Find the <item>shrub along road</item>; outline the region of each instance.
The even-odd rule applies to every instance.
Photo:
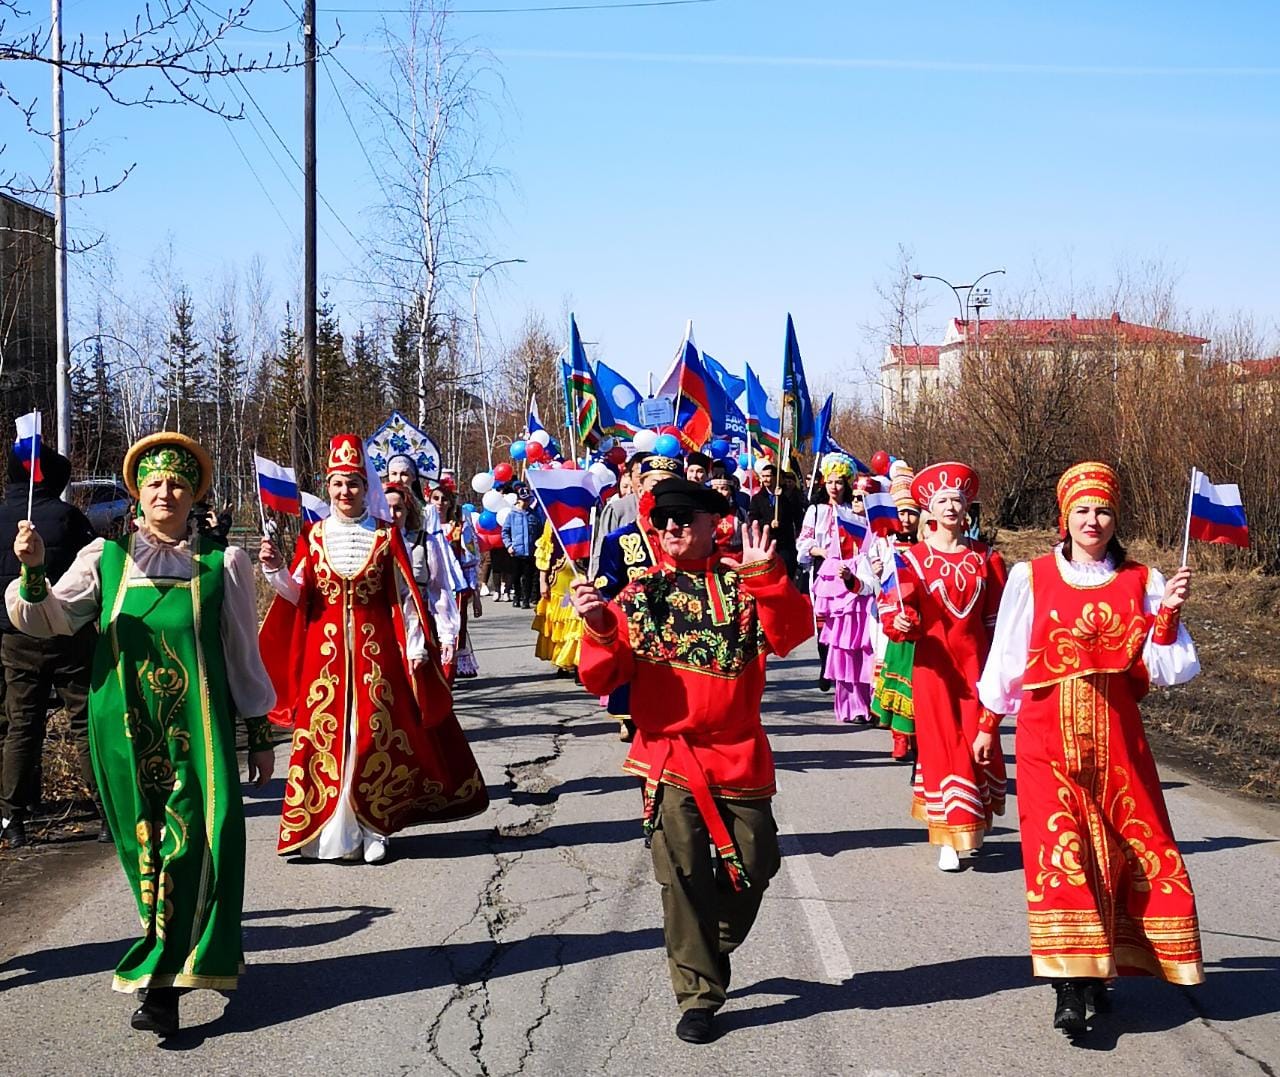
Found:
[[[245,931],[249,967],[231,1000],[203,991],[183,999],[184,1033],[164,1046],[127,1026],[132,999],[110,992],[110,970],[137,932],[128,892],[115,862],[89,848],[44,850],[0,911],[0,1033],[8,1073],[43,1074],[259,1073],[537,1074],[784,1073],[914,1074],[1067,1073],[1258,1074],[1280,1068],[1280,943],[1273,895],[1280,891],[1280,815],[1226,797],[1172,772],[1165,773],[1170,809],[1199,897],[1209,982],[1195,990],[1127,980],[1116,990],[1116,1009],[1076,1048],[1051,1029],[1052,991],[1030,981],[1015,803],[981,855],[957,875],[943,875],[908,812],[908,772],[887,759],[888,734],[834,725],[829,700],[813,687],[813,651],[773,664],[765,710],[779,769],[784,868],[768,892],[756,930],[734,962],[734,980],[717,1043],[699,1048],[677,1042],[660,929],[659,898],[640,833],[636,784],[618,770],[624,752],[598,703],[533,659],[526,614],[492,604],[475,630],[483,677],[458,691],[459,709],[489,783],[494,804],[482,818],[398,836],[386,866],[303,864],[273,855],[280,784],[248,800],[249,852]]]

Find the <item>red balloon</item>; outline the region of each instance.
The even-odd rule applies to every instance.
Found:
[[[620,446],[615,446],[610,449],[606,455],[608,461],[616,466],[620,466],[624,464],[627,458],[626,450]]]
[[[494,480],[499,484],[510,482],[514,475],[514,469],[510,463],[503,462],[496,465],[493,469]]]
[[[673,436],[680,440],[681,436],[681,431],[677,426],[669,424],[660,427],[658,431],[659,435],[668,434]]]
[[[870,463],[873,473],[887,477],[891,463],[890,455],[885,450],[879,450],[872,457]]]
[[[577,470],[578,466],[575,460],[571,459],[565,459],[561,465],[563,469],[572,470]]]
[[[526,447],[526,457],[531,462],[538,462],[542,460],[546,457],[546,450],[539,442],[529,441]]]

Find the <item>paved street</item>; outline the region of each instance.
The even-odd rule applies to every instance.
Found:
[[[56,894],[5,905],[0,936],[0,1071],[16,1074],[289,1074],[1099,1074],[1273,1074],[1280,1066],[1280,814],[1226,799],[1171,771],[1165,774],[1172,817],[1198,893],[1209,982],[1197,990],[1126,980],[1116,992],[1117,1012],[1077,1048],[1049,1028],[1053,993],[1030,979],[1014,808],[982,855],[958,876],[943,875],[908,815],[907,771],[887,760],[888,734],[834,726],[828,698],[813,688],[814,651],[773,665],[765,710],[779,769],[784,868],[766,897],[757,929],[738,956],[718,1043],[698,1048],[677,1042],[660,932],[659,898],[640,833],[636,783],[618,771],[623,750],[598,703],[533,659],[527,614],[492,604],[475,631],[483,677],[459,690],[459,709],[494,797],[488,814],[447,828],[417,830],[393,841],[394,861],[380,867],[292,863],[273,855],[280,783],[248,804],[247,971],[231,1000],[204,991],[184,999],[185,1032],[165,1046],[126,1027],[132,1000],[110,992],[110,970],[137,930],[128,892],[114,860],[83,847],[76,854],[46,853],[39,879]]]

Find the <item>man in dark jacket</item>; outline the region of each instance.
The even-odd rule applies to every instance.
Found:
[[[73,636],[38,640],[16,631],[0,601],[0,662],[3,666],[5,686],[4,708],[0,715],[0,818],[4,839],[11,848],[26,844],[25,820],[28,808],[39,800],[38,778],[51,690],[56,690],[68,716],[70,729],[78,750],[82,780],[97,799],[88,741],[87,710],[91,658],[96,630],[92,624]],[[79,551],[96,537],[82,511],[58,499],[71,477],[68,459],[46,447],[41,452],[42,480],[35,485],[30,517],[46,543],[49,582],[53,583],[68,570]],[[28,518],[28,472],[22,460],[11,450],[8,463],[8,482],[0,509],[0,593],[21,573],[13,548],[19,522]],[[104,823],[99,840],[111,840]]]
[[[770,526],[778,555],[786,566],[788,575],[794,579],[797,572],[797,537],[803,522],[804,506],[793,485],[788,489],[779,487],[779,471],[771,460],[758,468],[762,487],[751,499],[748,517],[749,521]]]

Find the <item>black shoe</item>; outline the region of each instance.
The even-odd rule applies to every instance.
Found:
[[[1112,1012],[1112,999],[1106,981],[1102,979],[1093,979],[1084,981],[1083,988],[1083,995],[1086,1006],[1096,1014],[1106,1014]]]
[[[821,692],[830,692],[832,688],[832,682],[824,676],[820,676],[818,680],[818,685]]]
[[[11,849],[23,848],[29,844],[23,820],[18,818],[11,818],[4,826],[0,834],[3,844]]]
[[[707,1009],[690,1009],[683,1013],[676,1027],[676,1036],[684,1042],[695,1044],[703,1044],[711,1042],[715,1037],[713,1026],[714,1011]]]
[[[131,1017],[131,1026],[136,1030],[153,1032],[161,1038],[166,1038],[176,1034],[179,1028],[179,993],[177,988],[152,988],[146,991],[145,996],[141,1004]]]
[[[1054,1017],[1054,1028],[1061,1030],[1070,1036],[1082,1033],[1086,1030],[1086,1004],[1080,980],[1060,980],[1053,983],[1057,996],[1057,1002]]]
[[[98,843],[109,844],[113,842],[113,834],[109,822],[103,818],[100,823],[100,827],[96,839]]]

